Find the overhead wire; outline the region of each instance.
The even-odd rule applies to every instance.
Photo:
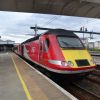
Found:
[[[50,20],[43,24],[44,25],[48,25],[54,21],[54,20],[58,19],[59,16],[57,15],[55,16],[53,16]]]
[[[87,24],[86,22],[85,25],[82,25],[82,22],[79,23],[81,24],[76,24],[72,26],[71,27],[71,28],[76,28],[80,26],[80,25],[85,26]],[[90,20],[87,22],[89,23],[89,21],[91,21],[91,23],[97,21],[94,19]],[[74,27],[74,26],[75,26],[76,27]]]
[[[67,26],[63,25],[64,28],[65,26],[65,29],[70,28],[76,28],[81,26],[85,26],[86,24],[90,22],[92,22],[90,23],[97,21],[95,19],[94,19],[87,20],[87,23],[85,23],[85,25],[82,24],[82,22],[76,24],[75,22],[75,24],[71,26]],[[57,16],[53,16],[50,20],[43,24],[44,25],[48,25],[53,22],[55,21],[53,20],[59,19],[57,18],[61,16],[55,15]]]

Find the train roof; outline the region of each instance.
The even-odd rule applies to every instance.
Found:
[[[20,44],[22,44],[27,43],[33,41],[38,40],[40,36],[39,34],[38,36],[36,36],[27,40]]]
[[[63,29],[53,29],[51,30],[50,30],[44,33],[45,34],[51,34],[60,35],[69,36],[76,37],[78,36],[71,31]]]
[[[58,36],[60,35],[61,37],[61,35],[73,37],[77,37],[78,36],[71,31],[66,30],[62,29],[52,29],[48,31],[35,37],[29,39],[22,43],[22,44],[27,43],[33,41],[38,40],[41,35],[52,34],[54,34]]]

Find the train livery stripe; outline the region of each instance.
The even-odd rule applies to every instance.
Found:
[[[23,88],[28,100],[32,100],[32,98],[30,94],[24,81],[20,73],[14,60],[12,56],[13,55],[10,55],[13,62],[15,68],[18,76],[22,85]]]

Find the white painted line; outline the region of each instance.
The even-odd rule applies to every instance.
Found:
[[[28,66],[34,70],[48,81],[52,84],[64,94],[69,98],[72,100],[78,100],[78,99],[68,92],[61,87],[50,79],[40,72],[33,67],[21,58],[18,56],[19,58],[25,62]]]

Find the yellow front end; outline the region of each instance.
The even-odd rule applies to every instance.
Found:
[[[83,67],[81,68],[86,67],[90,67],[95,66],[95,64],[92,58],[86,49],[82,50],[63,50],[62,48],[62,52],[66,61],[68,61],[66,62],[70,61],[74,64],[70,67],[75,68],[76,68]],[[84,60],[84,59],[88,61],[89,65],[87,66],[78,66],[76,62],[76,60]]]

